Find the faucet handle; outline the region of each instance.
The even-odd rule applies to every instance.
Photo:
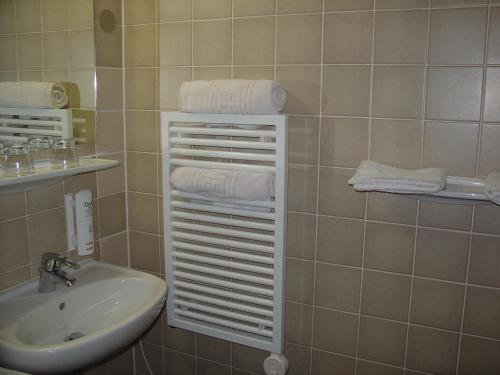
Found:
[[[41,262],[42,266],[41,268],[48,272],[57,272],[60,268],[62,263],[74,269],[80,268],[79,264],[75,262],[68,260],[67,257],[63,257],[56,253],[52,252],[47,252],[42,255],[42,260]]]

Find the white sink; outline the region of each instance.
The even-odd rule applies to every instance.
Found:
[[[11,290],[0,295],[0,366],[30,373],[43,374],[53,374],[76,371],[90,366],[132,343],[136,339],[150,326],[161,311],[166,297],[167,288],[165,282],[158,277],[142,272],[95,261],[83,264],[79,271],[67,272],[76,277],[76,284],[70,288],[60,283],[54,292],[42,294],[38,292],[38,280]]]

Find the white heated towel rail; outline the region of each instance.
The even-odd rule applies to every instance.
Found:
[[[287,117],[282,115],[193,114],[173,112],[162,112],[163,190],[167,282],[170,288],[167,306],[168,325],[174,326],[276,353],[282,353],[283,344],[286,205]],[[185,166],[275,173],[275,200],[259,202],[242,200],[223,202],[196,194],[174,190],[167,181],[176,166]]]
[[[27,108],[0,108],[0,142],[26,142],[31,138],[39,136],[48,137],[60,137],[64,139],[73,137],[72,113],[71,109],[49,109]]]

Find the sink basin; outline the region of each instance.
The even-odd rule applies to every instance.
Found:
[[[76,271],[70,272],[77,280],[74,286],[68,288],[62,284],[58,285],[55,292],[42,294],[38,292],[38,280],[13,289],[0,295],[0,366],[30,373],[43,374],[55,374],[76,371],[90,366],[132,343],[136,339],[150,326],[161,311],[166,297],[167,288],[165,282],[158,277],[142,272],[95,261],[89,261]]]

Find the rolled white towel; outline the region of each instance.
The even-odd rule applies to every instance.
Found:
[[[274,176],[269,173],[263,173],[245,172],[233,170],[213,169],[207,169],[188,167],[177,167],[170,176],[170,181],[174,187],[184,192],[197,193],[206,197],[221,199],[233,199],[255,201],[263,201],[270,200],[274,193]]]
[[[53,82],[20,81],[18,82],[0,82],[0,107],[25,108],[63,108],[67,106],[68,102],[68,96],[65,88],[62,84]]]
[[[179,91],[179,110],[185,112],[214,113],[251,114],[278,114],[285,104],[286,100],[286,93],[276,81],[268,80],[251,80],[235,79],[237,80],[189,81],[183,83]]]
[[[357,191],[385,191],[383,192],[414,194],[423,193],[432,194],[440,191],[446,186],[446,178],[445,171],[441,168],[433,168],[414,170],[401,169],[369,160],[363,160],[360,164],[354,176],[348,182]]]
[[[495,203],[495,204],[500,205],[500,173],[491,173],[487,176],[485,186],[485,193],[489,199]]]

